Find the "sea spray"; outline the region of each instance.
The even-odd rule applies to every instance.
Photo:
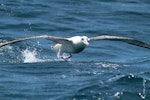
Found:
[[[21,51],[23,58],[22,59],[24,63],[30,63],[41,62],[45,62],[52,61],[52,59],[42,58],[38,56],[38,52],[36,48],[35,48],[32,50],[31,50],[28,48],[24,49],[26,50]]]
[[[26,63],[40,62],[44,61],[43,60],[39,58],[37,58],[37,53],[36,49],[32,50],[29,50],[28,48],[26,49],[21,52],[23,57],[23,62]]]

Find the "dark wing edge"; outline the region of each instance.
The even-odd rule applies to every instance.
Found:
[[[103,40],[108,40],[119,41],[126,42],[126,43],[134,45],[145,48],[150,49],[150,45],[141,41],[131,38],[126,37],[114,36],[103,35],[103,36],[92,37],[88,40],[90,41]]]
[[[2,47],[6,45],[15,43],[27,40],[39,39],[43,39],[41,38],[45,39],[50,40],[54,42],[62,44],[70,40],[67,39],[58,37],[43,35],[39,36],[37,36],[22,38],[18,39],[7,42],[3,43],[0,43],[0,47]]]

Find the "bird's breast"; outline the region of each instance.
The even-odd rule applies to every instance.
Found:
[[[83,44],[77,44],[73,46],[73,53],[79,53],[83,51],[85,47]]]
[[[74,43],[70,43],[72,44],[65,45],[63,44],[61,49],[62,49],[63,52],[70,53],[79,53],[83,51],[86,46],[80,43],[75,43],[77,44]]]
[[[74,52],[72,53],[79,53],[83,51],[85,49],[83,48],[78,48],[74,49]]]

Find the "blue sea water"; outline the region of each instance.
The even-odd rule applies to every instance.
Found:
[[[113,41],[99,41],[91,42],[89,47],[86,48],[82,53],[73,55],[73,57],[68,61],[59,61],[56,57],[56,53],[50,49],[50,46],[54,45],[54,43],[50,41],[40,39],[38,40],[34,40],[17,43],[0,48],[0,100],[150,100],[150,50],[121,42]],[[84,35],[91,37],[101,35],[113,35],[131,37],[142,41],[146,43],[150,44],[150,0],[67,0],[0,0],[0,43],[24,37],[43,35],[46,35],[62,37],[69,37],[77,35]]]

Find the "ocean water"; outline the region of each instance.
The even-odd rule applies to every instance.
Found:
[[[89,46],[82,52],[78,54],[74,54],[70,60],[66,61],[61,61],[56,58],[56,53],[49,48],[55,43],[47,40],[39,39],[37,40],[25,41],[0,48],[0,100],[150,100],[150,50],[125,43],[116,41],[97,41],[91,42]],[[90,37],[102,35],[113,35],[131,37],[150,44],[150,0],[67,0],[0,0],[0,43],[24,37],[43,35],[46,35],[62,37],[69,37],[79,35],[84,35]]]

